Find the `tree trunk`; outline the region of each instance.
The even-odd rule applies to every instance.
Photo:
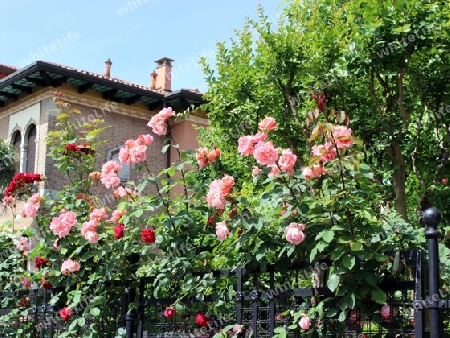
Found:
[[[397,212],[407,221],[406,195],[405,187],[406,175],[406,170],[405,161],[402,154],[399,146],[397,142],[393,141],[391,145],[388,149],[388,153],[391,158],[394,168],[394,172],[392,176],[393,187],[395,195],[395,207]]]

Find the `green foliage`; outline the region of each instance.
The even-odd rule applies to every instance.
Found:
[[[429,204],[443,207],[449,190],[446,182],[449,138],[448,115],[439,109],[448,105],[448,36],[450,11],[442,0],[433,2],[406,0],[388,4],[375,0],[363,1],[293,0],[287,3],[277,23],[273,24],[260,8],[258,21],[249,20],[229,45],[219,42],[216,66],[203,64],[209,88],[205,107],[212,125],[201,132],[201,140],[209,149],[220,148],[221,156],[203,168],[199,168],[194,152],[180,153],[177,145],[167,143],[161,151],[177,150],[180,160],[157,174],[147,162],[137,165],[138,181],[122,183],[122,189],[130,189],[110,207],[125,212],[116,223],[103,219],[98,227],[99,243],[90,243],[80,232],[93,210],[104,208],[108,214],[112,211],[102,202],[100,182],[88,175],[97,170],[94,151],[100,143],[101,121],[90,123],[82,133],[69,123],[73,111],[63,110],[58,116],[60,130],[49,132],[49,155],[69,182],[56,198],[46,200],[36,219],[39,241],[28,257],[32,262],[39,256],[49,259],[49,265],[31,274],[15,267],[24,256],[13,250],[0,268],[0,277],[8,290],[17,289],[19,280],[26,274],[38,285],[44,279],[65,289],[52,300],[56,305],[77,308],[81,316],[71,321],[68,334],[81,329],[88,320],[93,320],[92,332],[106,332],[101,325],[114,316],[112,308],[103,305],[119,300],[120,290],[111,289],[109,282],[126,281],[132,288],[140,277],[152,278],[152,283],[145,296],[176,298],[172,306],[181,312],[185,309],[183,298],[213,296],[217,301],[206,310],[212,315],[230,307],[220,301],[221,295],[236,293],[225,281],[217,283],[209,272],[203,278],[191,272],[242,266],[264,270],[269,263],[283,268],[299,261],[315,262],[325,258],[332,261],[325,278],[316,271],[312,276],[303,276],[299,283],[306,286],[326,285],[335,295],[336,303],[323,298],[292,313],[293,324],[276,330],[277,337],[286,337],[305,313],[314,320],[332,316],[343,322],[352,308],[377,319],[380,306],[386,302],[386,296],[378,284],[390,275],[409,274],[399,260],[399,250],[421,248],[424,239],[417,221],[422,210]],[[273,167],[260,166],[261,173],[252,176],[251,168],[258,165],[253,156],[243,156],[236,150],[239,137],[258,133],[258,122],[269,115],[277,120],[277,130],[264,131],[279,153],[287,149],[297,156],[294,171],[272,174]],[[67,210],[77,213],[77,227],[56,243],[61,250],[54,250],[55,234],[48,228],[51,220]],[[211,183],[227,174],[234,177],[234,187],[224,198],[224,208],[214,208],[205,197],[211,190]],[[61,263],[70,258],[81,263],[81,270],[67,275],[60,271]],[[304,229],[297,245],[286,235],[292,225]],[[328,144],[326,152],[336,151],[331,158],[323,159],[323,153],[311,155],[312,147]],[[153,229],[156,236],[154,245],[142,241],[142,229]],[[68,152],[67,144],[89,143],[86,152]],[[114,238],[114,225],[124,225],[124,236],[119,239]],[[444,277],[448,274],[448,251],[443,244]],[[225,225],[230,233],[219,240],[217,224]],[[336,136],[336,126],[353,128],[346,135]],[[308,177],[305,168],[323,170],[315,177]],[[231,325],[215,336],[224,338]],[[14,268],[15,279],[8,281],[8,276]],[[5,251],[12,243],[3,241]]]
[[[18,164],[18,155],[13,147],[5,142],[3,139],[0,139],[0,189],[1,191],[5,189],[12,178],[14,174],[16,167],[17,162]]]

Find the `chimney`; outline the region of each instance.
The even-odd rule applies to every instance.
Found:
[[[156,88],[156,83],[157,73],[154,71],[153,71],[150,76],[150,88],[151,90],[155,90]]]
[[[155,61],[157,63],[156,72],[156,83],[155,87],[156,90],[171,91],[171,71],[172,67],[171,62],[175,61],[171,59],[166,57],[164,57],[160,59]]]
[[[110,59],[108,58],[107,62],[106,60],[105,63],[105,67],[104,76],[109,78],[110,76],[111,67],[112,63]]]

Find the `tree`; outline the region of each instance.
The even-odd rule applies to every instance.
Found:
[[[0,139],[0,189],[4,189],[7,185],[11,179],[15,171],[17,161],[18,157],[13,147],[7,144],[4,140]]]
[[[449,137],[447,108],[449,104],[448,63],[448,35],[449,9],[444,1],[400,1],[390,4],[377,1],[337,1],[320,0],[298,1],[287,2],[277,25],[272,24],[261,8],[258,21],[249,20],[229,45],[219,42],[216,67],[203,63],[209,87],[207,110],[216,135],[213,141],[224,147],[236,144],[237,135],[254,129],[260,116],[271,115],[281,122],[277,138],[299,155],[298,166],[305,165],[310,129],[306,123],[306,118],[321,94],[327,110],[345,110],[350,118],[352,128],[362,141],[366,152],[366,160],[377,168],[379,184],[387,186],[385,202],[394,204],[397,211],[405,218],[413,216],[431,204],[439,204],[442,189],[436,186],[447,173],[445,168],[448,158]]]

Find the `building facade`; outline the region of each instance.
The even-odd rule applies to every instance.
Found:
[[[176,111],[183,111],[189,107],[198,107],[202,102],[202,95],[198,91],[183,89],[173,91],[171,87],[171,71],[173,59],[163,58],[156,61],[156,70],[150,74],[149,86],[137,85],[111,76],[112,62],[108,59],[105,63],[105,74],[97,74],[47,62],[38,61],[22,69],[0,65],[0,137],[12,144],[20,155],[20,162],[17,167],[17,172],[42,173],[47,179],[39,185],[41,192],[49,192],[60,189],[65,183],[64,178],[59,173],[47,153],[46,136],[49,131],[57,130],[57,119],[58,111],[53,99],[56,89],[63,93],[62,99],[80,112],[71,122],[75,128],[95,119],[103,119],[107,128],[100,136],[105,142],[96,152],[100,165],[104,162],[116,158],[119,150],[127,139],[134,139],[140,134],[153,134],[147,124],[150,118],[164,107],[171,107]],[[167,167],[175,158],[173,152],[162,153],[161,148],[167,141],[179,143],[181,149],[192,149],[197,147],[197,133],[192,125],[207,125],[205,114],[195,113],[183,121],[173,122],[171,127],[172,141],[162,136],[153,135],[155,140],[148,150],[147,158],[155,174]],[[123,179],[133,179],[133,169],[125,166],[120,174]]]

